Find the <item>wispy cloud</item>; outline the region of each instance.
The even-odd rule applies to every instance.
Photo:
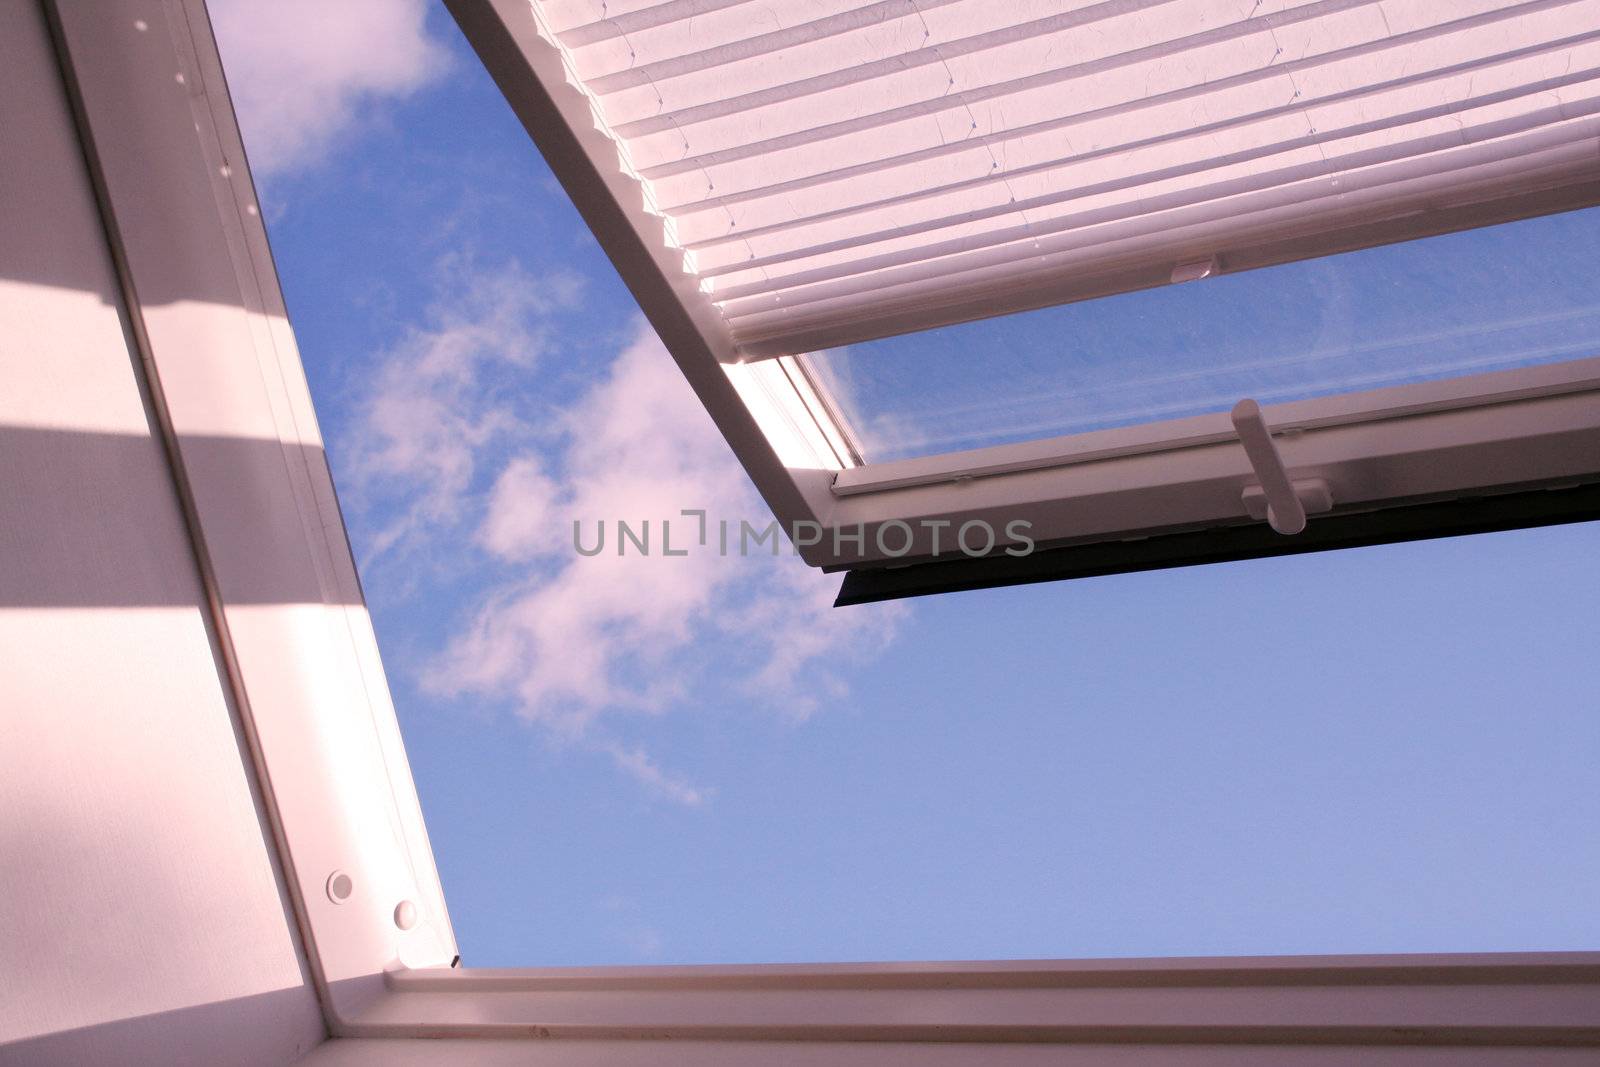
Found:
[[[656,762],[641,748],[627,748],[615,743],[603,743],[602,747],[611,756],[617,767],[636,779],[654,793],[664,798],[685,806],[698,807],[708,799],[708,792],[662,770]]]
[[[231,95],[244,133],[253,171],[259,178],[296,170],[317,163],[338,139],[355,127],[364,110],[388,98],[403,97],[429,84],[448,68],[448,52],[425,28],[426,0],[211,0],[209,8],[225,66]]]
[[[721,555],[716,549],[718,520],[766,525],[769,514],[672,360],[641,320],[630,328],[608,367],[563,408],[529,407],[570,359],[559,321],[565,299],[531,295],[573,291],[511,265],[488,270],[451,263],[434,309],[363,379],[354,432],[346,447],[362,506],[371,517],[368,562],[454,553],[465,570],[451,579],[472,589],[469,608],[421,673],[422,686],[440,697],[500,701],[562,743],[597,749],[659,798],[691,806],[705,803],[712,792],[665,769],[628,737],[630,716],[670,714],[712,694],[797,720],[845,693],[846,665],[871,655],[890,639],[899,610],[893,606],[837,611],[830,606],[837,580],[808,568],[789,552]],[[617,553],[617,521],[651,531],[651,554]],[[609,531],[605,552],[585,557],[573,549],[573,522],[581,523],[589,546],[602,520]],[[662,521],[673,521],[673,546],[691,548],[685,557],[661,555]],[[711,527],[705,547],[685,509],[704,509]]]
[[[463,255],[453,255],[436,265],[436,296],[398,343],[363,369],[364,382],[356,392],[354,412],[358,432],[348,452],[350,471],[366,500],[383,504],[384,519],[365,547],[367,559],[431,547],[440,534],[459,535],[460,527],[478,522],[475,508],[489,462],[509,447],[527,444],[536,424],[526,388],[550,344],[550,317],[577,299],[583,284],[576,276],[554,274],[535,279],[515,263],[482,265]],[[523,468],[511,463],[500,476],[517,475]],[[520,531],[509,530],[497,536],[514,538]]]

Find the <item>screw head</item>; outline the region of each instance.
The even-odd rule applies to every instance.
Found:
[[[341,870],[335,870],[329,875],[325,885],[326,894],[331,901],[336,904],[343,904],[350,898],[353,892],[353,880],[349,875]]]
[[[411,900],[402,900],[395,908],[393,917],[395,925],[402,931],[409,930],[416,926],[419,915],[416,905]]]

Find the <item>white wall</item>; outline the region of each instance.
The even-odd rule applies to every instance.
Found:
[[[32,2],[0,4],[0,1064],[278,1064],[290,1062],[323,1039],[324,1031],[206,615],[196,563],[162,446],[154,434],[103,230],[42,16]]]

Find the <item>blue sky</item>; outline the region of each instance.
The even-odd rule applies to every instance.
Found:
[[[1557,949],[1600,948],[1600,656],[1595,653],[1600,531],[1587,525],[965,594],[898,605],[831,610],[835,582],[788,559],[580,559],[565,546],[570,515],[669,515],[686,506],[761,519],[759,501],[442,7],[390,0],[304,6],[320,32],[276,6],[217,0],[214,15],[288,302],[328,446],[463,955],[469,965]]]

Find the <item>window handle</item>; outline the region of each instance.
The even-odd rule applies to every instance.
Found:
[[[1331,509],[1332,501],[1328,484],[1320,479],[1295,481],[1290,478],[1280,453],[1263,418],[1259,404],[1254,399],[1244,398],[1235,405],[1229,416],[1260,485],[1246,488],[1243,495],[1246,509],[1254,515],[1259,511],[1264,496],[1266,520],[1276,532],[1286,535],[1298,534],[1306,527],[1308,510],[1319,512]]]

